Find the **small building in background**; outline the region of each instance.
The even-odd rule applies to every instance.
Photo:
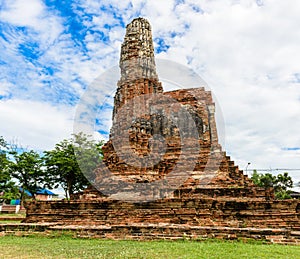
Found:
[[[3,213],[21,213],[26,211],[24,206],[22,206],[21,201],[20,199],[12,199],[7,201],[3,201],[0,205],[0,214]],[[44,201],[48,201],[54,199],[58,199],[58,195],[47,189],[43,188],[44,189],[37,189],[37,190],[34,195],[36,200]],[[20,186],[19,191],[20,193],[24,193],[29,199],[33,196],[28,190],[23,190]]]
[[[37,190],[34,195],[36,200],[47,201],[51,200],[58,197],[58,194],[56,194],[49,190],[44,188],[40,189],[37,189]],[[24,191],[24,192],[28,197],[32,197],[32,195],[28,190],[24,190]],[[22,188],[21,187],[19,189],[21,193],[23,190]]]
[[[36,199],[39,200],[52,200],[54,198],[58,197],[58,194],[56,194],[47,189],[39,189],[35,194]]]

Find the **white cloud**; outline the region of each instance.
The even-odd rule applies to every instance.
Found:
[[[1,15],[1,19],[16,25],[21,26],[28,26],[37,27],[39,23],[39,16],[41,16],[43,11],[44,7],[41,1],[37,0],[31,0],[30,4],[28,4],[28,2],[21,0],[17,0],[15,1],[7,1],[5,7],[4,11],[2,11]]]
[[[58,20],[58,17],[51,14],[47,11],[43,1],[37,0],[31,0],[29,4],[27,1],[21,0],[16,0],[14,1],[6,1],[0,13],[0,17],[1,21],[9,23],[13,25],[26,27],[30,28],[39,33],[38,37],[40,37],[42,41],[47,42],[47,44],[51,44],[58,36],[62,32],[63,28]]]
[[[9,93],[9,89],[12,87],[12,84],[8,82],[4,81],[0,82],[0,96],[5,96]]]
[[[26,148],[42,150],[52,149],[57,142],[65,138],[70,138],[73,131],[73,121],[74,111],[72,108],[65,106],[54,107],[48,104],[39,102],[27,101],[15,99],[15,100],[0,101],[0,109],[1,133],[7,141],[18,140],[19,144]]]

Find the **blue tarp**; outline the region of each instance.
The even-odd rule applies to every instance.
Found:
[[[32,196],[30,192],[26,190],[24,190],[24,193],[29,196],[31,197]],[[21,192],[23,192],[23,188],[20,187],[19,190]]]
[[[35,194],[50,195],[54,196],[58,196],[58,195],[54,193],[47,189],[43,188],[44,189],[37,189],[36,193]],[[24,191],[26,194],[27,195],[31,197],[32,195],[28,190],[24,190]],[[23,190],[24,189],[20,187],[19,189],[22,193]]]
[[[38,189],[36,193],[37,194],[51,195],[55,196],[58,194],[55,194],[49,190],[45,189]]]

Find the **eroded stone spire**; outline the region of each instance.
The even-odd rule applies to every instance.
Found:
[[[113,118],[118,110],[126,101],[138,96],[145,94],[162,93],[163,89],[158,77],[155,64],[154,51],[151,28],[150,24],[145,18],[136,18],[126,26],[126,34],[121,49],[120,61],[119,65],[121,70],[121,77],[118,83],[118,87],[114,99],[114,105]]]
[[[121,49],[120,61],[121,75],[121,81],[133,80],[139,78],[158,79],[155,63],[154,56],[154,51],[151,28],[150,23],[146,19],[142,18],[137,18],[127,25],[126,30],[126,34]]]

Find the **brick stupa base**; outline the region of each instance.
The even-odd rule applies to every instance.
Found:
[[[183,89],[165,93],[156,73],[150,24],[143,17],[133,20],[127,27],[125,39],[122,45],[120,63],[121,75],[114,100],[113,123],[109,140],[103,147],[104,156],[103,160],[106,168],[116,176],[129,183],[147,183],[162,179],[172,172],[178,162],[187,166],[194,160],[194,166],[188,177],[171,195],[164,197],[159,195],[151,202],[128,202],[117,200],[112,197],[132,195],[130,188],[121,189],[122,181],[110,183],[110,199],[92,187],[68,201],[35,201],[27,205],[26,223],[55,223],[52,229],[70,229],[83,232],[81,235],[111,238],[126,238],[139,239],[220,237],[225,238],[255,238],[278,242],[299,243],[300,219],[300,200],[275,200],[273,191],[256,187],[253,183],[224,152],[218,142],[213,100],[210,92],[203,88]],[[139,117],[135,116],[137,107],[133,105],[127,116],[118,117],[118,112],[135,97],[150,95],[164,96],[159,103],[162,107],[171,107],[174,124],[159,105],[159,112]],[[134,151],[135,155],[130,162],[135,162],[136,157],[145,157],[155,149],[148,140],[158,134],[164,138],[165,151],[158,162],[150,166],[137,166],[133,163],[128,164],[116,152],[113,143],[121,143],[121,151],[126,154]],[[194,124],[188,123],[182,112],[171,105],[165,97],[171,98],[187,110],[193,119]],[[181,154],[181,142],[183,137],[187,146],[196,142],[200,149]],[[122,140],[119,135],[121,129],[129,120],[131,125],[128,131],[128,142]],[[104,167],[98,167],[95,183],[103,181]],[[198,138],[194,140],[192,133],[195,128]],[[143,190],[134,194],[143,198]],[[185,131],[179,132],[178,127],[183,127]],[[153,189],[153,197],[157,195]]]
[[[141,240],[158,239],[183,239],[222,238],[226,239],[251,238],[286,244],[300,244],[300,205],[299,200],[266,200],[262,197],[251,198],[247,196],[247,190],[250,194],[253,189],[239,188],[207,188],[194,190],[194,197],[175,197],[171,199],[164,199],[147,203],[129,203],[109,199],[98,196],[98,192],[90,190],[81,196],[79,200],[65,201],[55,201],[33,202],[27,207],[27,216],[25,223],[55,223],[55,227],[51,225],[50,230],[72,230],[82,237],[93,237],[119,239],[137,239]],[[265,192],[261,190],[261,195]]]

